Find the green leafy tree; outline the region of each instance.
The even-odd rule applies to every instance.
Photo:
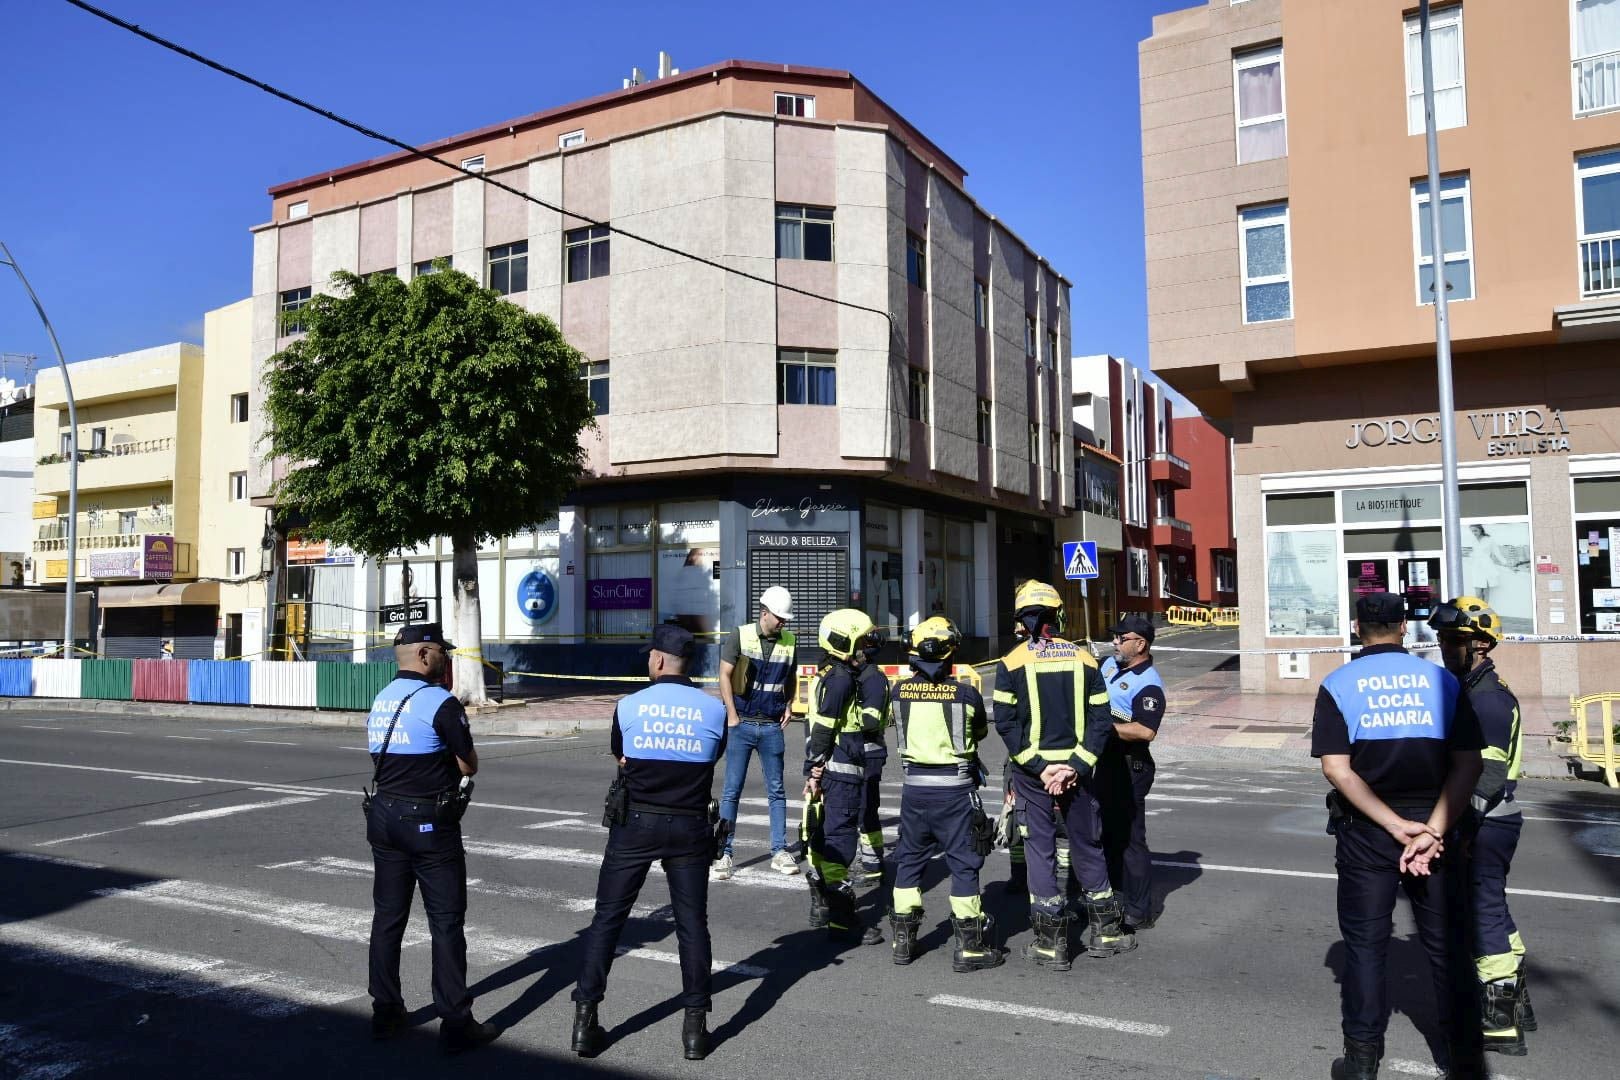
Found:
[[[457,696],[471,704],[484,702],[477,555],[479,544],[521,531],[551,516],[580,477],[584,462],[580,433],[594,424],[592,403],[577,373],[583,357],[566,342],[554,322],[510,303],[461,272],[443,269],[405,283],[388,274],[366,279],[343,271],[333,276],[335,295],[316,295],[294,318],[306,333],[268,361],[266,378],[267,450],[292,465],[274,490],[279,504],[306,520],[305,533],[378,558],[448,535],[453,545],[454,617],[446,632],[459,647],[454,673]]]

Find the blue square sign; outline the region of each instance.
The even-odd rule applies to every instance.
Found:
[[[1064,542],[1063,547],[1064,575],[1067,579],[1076,580],[1094,579],[1100,577],[1097,565],[1097,550],[1095,541],[1080,541],[1078,542]]]

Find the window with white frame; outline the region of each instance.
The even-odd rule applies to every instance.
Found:
[[[1582,297],[1591,297],[1620,290],[1620,151],[1611,151],[1577,158],[1577,221]]]
[[[1468,174],[1441,179],[1440,211],[1445,284],[1449,301],[1471,300],[1474,295],[1470,190]],[[1417,300],[1419,305],[1433,304],[1436,296],[1429,183],[1425,180],[1412,183],[1414,246],[1416,256]]]
[[[503,295],[527,291],[527,266],[528,244],[527,240],[487,248],[487,280],[489,289]]]
[[[304,332],[307,326],[296,313],[310,302],[312,295],[312,287],[305,287],[282,291],[280,297],[281,334],[290,335]]]
[[[1237,159],[1239,163],[1255,162],[1285,156],[1287,152],[1283,60],[1283,47],[1279,44],[1233,54],[1235,113],[1237,120]]]
[[[1620,575],[1616,574],[1612,554],[1620,540],[1620,475],[1584,475],[1573,478],[1574,570],[1581,633],[1620,633],[1620,609],[1613,604],[1620,586]]]
[[[927,424],[930,420],[929,373],[919,368],[910,368],[908,375],[908,415],[911,420]]]
[[[779,382],[778,404],[836,406],[836,354],[832,352],[781,348],[778,352]]]
[[[1037,422],[1031,421],[1028,425],[1028,440],[1027,447],[1028,459],[1031,464],[1038,465],[1040,461],[1040,453],[1039,426]]]
[[[815,261],[832,261],[834,257],[834,211],[830,208],[785,204],[778,204],[776,214],[776,258]]]
[[[1575,114],[1579,116],[1620,108],[1620,0],[1573,0],[1573,43],[1574,49],[1572,78]]]
[[[249,394],[244,392],[231,395],[230,402],[230,423],[246,423],[249,418]]]
[[[233,502],[245,501],[247,497],[247,475],[245,471],[238,471],[229,473],[228,482],[229,499]]]
[[[1222,593],[1235,593],[1237,589],[1236,559],[1233,555],[1218,552],[1214,554],[1213,563],[1215,579],[1215,591]]]
[[[1463,9],[1460,5],[1432,12],[1430,18],[1436,131],[1466,126],[1466,106],[1463,26]],[[1406,71],[1409,135],[1425,133],[1420,17],[1414,13],[1405,19]]]
[[[926,240],[914,233],[907,232],[906,266],[907,279],[913,285],[921,289],[927,289],[927,269]]]
[[[1292,317],[1291,296],[1291,257],[1289,241],[1288,208],[1285,202],[1247,208],[1240,212],[1240,257],[1243,281],[1243,322],[1254,323],[1288,319]]]
[[[1149,596],[1149,553],[1146,549],[1128,548],[1126,591],[1128,595],[1140,597]]]
[[[774,96],[774,110],[777,115],[811,118],[816,117],[815,96],[778,92]]]
[[[242,548],[232,548],[227,550],[226,567],[227,575],[231,577],[243,577],[246,572],[246,551]]]
[[[577,130],[561,134],[558,138],[558,149],[568,149],[583,145],[586,140],[584,129]]]
[[[473,172],[484,172],[486,161],[485,155],[481,154],[463,159],[461,163],[461,167],[464,171]]]
[[[436,259],[421,260],[413,263],[413,278],[425,276],[436,272],[441,269],[449,269],[449,256],[444,256]]]
[[[979,398],[977,402],[977,426],[976,435],[978,444],[987,447],[992,445],[993,431],[993,417],[992,404],[989,399]]]
[[[600,361],[580,361],[579,366],[580,379],[585,382],[588,394],[593,404],[594,415],[605,415],[609,414],[610,396],[610,360]]]
[[[974,284],[975,322],[977,327],[983,329],[988,327],[989,307],[988,290],[984,281],[976,279]]]
[[[286,216],[288,220],[295,220],[307,217],[309,212],[309,205],[307,200],[303,200],[288,204]]]
[[[1035,317],[1031,315],[1026,315],[1024,346],[1027,358],[1034,359],[1037,354],[1037,334]]]
[[[576,282],[607,275],[611,272],[610,255],[611,230],[606,224],[565,231],[565,281]]]

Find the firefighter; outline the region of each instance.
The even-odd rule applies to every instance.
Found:
[[[884,839],[881,822],[880,784],[888,753],[884,733],[891,720],[890,684],[887,676],[875,661],[884,642],[881,631],[875,630],[864,639],[862,649],[866,661],[859,671],[858,690],[863,728],[866,734],[865,753],[866,769],[862,798],[861,834],[859,840],[859,878],[865,885],[882,881],[884,866]]]

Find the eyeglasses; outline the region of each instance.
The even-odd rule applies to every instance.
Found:
[[[1114,634],[1114,641],[1123,643],[1146,640],[1139,636]]]

